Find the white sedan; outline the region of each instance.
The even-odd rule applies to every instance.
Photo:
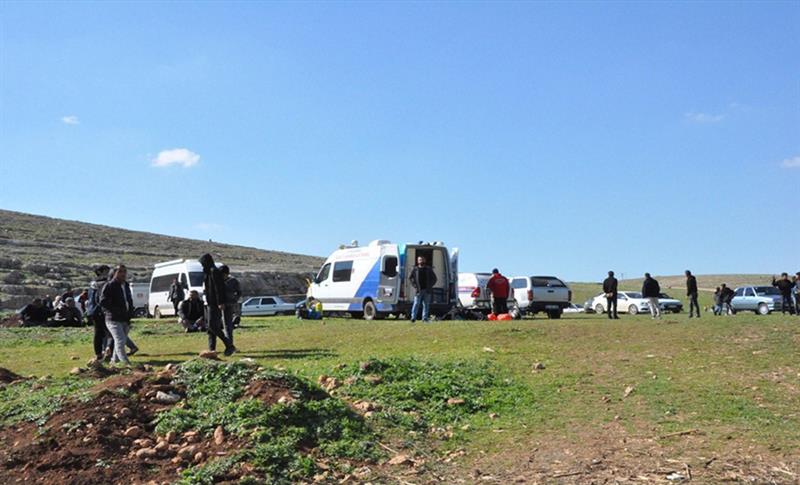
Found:
[[[649,312],[649,304],[647,299],[643,298],[641,292],[623,291],[619,291],[617,299],[617,312],[622,313],[634,314]],[[597,313],[601,314],[607,312],[607,301],[605,294],[601,293],[592,299],[589,307]]]
[[[258,316],[281,315],[293,315],[295,312],[295,305],[291,303],[287,303],[277,296],[258,296],[247,299],[241,306],[241,316]]]

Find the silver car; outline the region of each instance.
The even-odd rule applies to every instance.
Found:
[[[773,311],[780,310],[782,306],[781,294],[777,288],[770,286],[744,286],[736,288],[731,304],[733,312],[742,311],[751,311],[761,315],[766,315]]]

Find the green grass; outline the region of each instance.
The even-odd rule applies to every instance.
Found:
[[[302,322],[286,317],[246,319],[236,338],[241,357],[250,357],[265,367],[283,369],[293,375],[313,380],[322,374],[344,377],[360,373],[356,363],[378,358],[386,385],[373,389],[362,384],[340,389],[343,395],[374,400],[387,399],[400,409],[407,405],[400,397],[414,389],[422,389],[425,398],[440,402],[447,395],[460,393],[477,403],[468,416],[447,416],[450,408],[426,408],[428,425],[469,423],[470,429],[456,437],[489,453],[500,453],[553,435],[573,439],[617,418],[629,432],[642,436],[655,436],[693,428],[703,430],[705,450],[712,452],[730,447],[729,436],[762,448],[790,450],[800,447],[800,365],[797,350],[800,345],[800,317],[740,315],[717,318],[705,313],[700,320],[689,320],[685,314],[666,316],[659,324],[642,315],[611,321],[596,315],[566,316],[560,320],[535,319],[507,322],[448,322],[424,325],[392,320],[372,322],[344,319]],[[66,333],[57,329],[41,329],[32,335],[21,329],[6,329],[0,336],[0,365],[21,374],[64,376],[77,363],[70,358],[77,355],[82,362],[92,357],[90,329]],[[172,321],[136,321],[132,336],[142,350],[132,360],[156,365],[186,360],[205,348],[205,334],[183,334]],[[432,363],[443,370],[434,382],[426,381],[424,363]],[[475,375],[487,379],[486,386],[476,386]],[[542,362],[546,369],[532,372],[534,362]],[[635,388],[626,399],[622,396],[627,385]],[[263,449],[264,454],[280,454],[280,449]],[[462,390],[458,375],[468,376]],[[488,418],[489,409],[497,414],[496,420]]]

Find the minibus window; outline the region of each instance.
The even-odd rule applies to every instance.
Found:
[[[341,261],[334,264],[333,277],[333,282],[345,282],[350,281],[351,277],[352,269],[353,265],[353,261]]]

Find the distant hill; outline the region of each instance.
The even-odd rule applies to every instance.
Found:
[[[35,296],[56,295],[68,289],[85,288],[93,276],[92,267],[103,263],[111,265],[121,263],[127,264],[132,281],[148,281],[154,263],[182,258],[194,259],[207,252],[213,254],[216,260],[228,264],[240,280],[246,294],[278,294],[301,293],[305,290],[304,278],[318,269],[323,260],[317,257],[175,237],[8,211],[0,209],[0,308],[18,308]]]

